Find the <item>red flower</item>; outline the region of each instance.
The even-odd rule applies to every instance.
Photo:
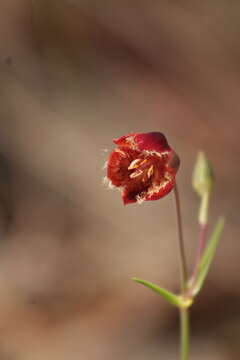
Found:
[[[131,203],[153,200],[157,200],[168,194],[173,189],[175,182],[175,177],[180,164],[179,156],[170,148],[164,135],[159,132],[152,132],[150,133],[132,133],[114,140],[114,144],[118,145],[114,151],[110,155],[107,164],[107,177],[111,184],[122,189],[122,198],[125,205]]]

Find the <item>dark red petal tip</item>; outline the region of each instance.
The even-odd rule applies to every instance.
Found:
[[[169,172],[176,174],[179,168],[180,164],[180,159],[178,155],[173,151],[172,150],[169,154],[169,158],[166,164],[166,168],[167,168]]]
[[[158,132],[151,132],[149,133],[143,133],[137,134],[134,136],[134,140],[139,150],[153,151],[160,152],[169,151],[170,149],[166,138],[162,133]]]

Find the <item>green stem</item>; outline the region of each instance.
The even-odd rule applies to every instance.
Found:
[[[196,282],[199,270],[199,268],[201,260],[206,244],[207,239],[208,217],[209,203],[210,193],[208,192],[201,196],[201,199],[199,213],[199,241],[194,268],[193,271],[190,281],[190,286],[189,295],[191,296]]]
[[[210,192],[206,192],[202,197],[201,195],[201,199],[199,213],[199,224],[203,226],[205,226],[208,222],[208,214],[209,204]]]
[[[185,251],[183,235],[182,219],[181,214],[180,199],[177,184],[175,184],[174,191],[175,196],[176,212],[177,216],[178,234],[178,238],[180,261],[179,260],[180,266],[180,272],[181,288],[181,292],[183,296],[187,289],[188,274],[186,258]]]
[[[189,311],[187,308],[183,308],[181,309],[180,310],[180,315],[181,335],[181,360],[189,360],[189,339],[190,335],[189,316]]]
[[[177,184],[175,184],[174,191],[175,197],[176,209],[178,229],[178,233],[180,261],[180,269],[181,291],[181,296],[183,297],[188,295],[188,277],[187,264],[185,252],[183,233],[182,220],[181,214],[180,199]],[[181,360],[189,360],[189,313],[187,308],[179,308],[180,316],[180,328],[181,356]]]
[[[190,281],[190,296],[192,291],[191,291],[194,287],[197,280],[197,278],[199,270],[202,257],[203,253],[205,249],[207,237],[207,224],[200,224],[199,241],[198,248],[197,250],[195,263],[192,275]]]

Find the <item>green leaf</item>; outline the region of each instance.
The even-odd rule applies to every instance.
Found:
[[[185,302],[180,296],[176,295],[173,293],[152,283],[142,279],[137,278],[133,277],[132,280],[145,286],[149,288],[155,292],[159,294],[170,303],[175,306],[180,307],[184,306],[185,304]]]
[[[225,218],[220,218],[209,240],[208,246],[207,247],[202,257],[200,264],[199,271],[197,277],[196,283],[194,286],[192,293],[193,295],[197,295],[200,291],[204,284],[206,278],[209,271],[210,266],[214,257],[216,250],[218,244],[224,227],[225,222]]]

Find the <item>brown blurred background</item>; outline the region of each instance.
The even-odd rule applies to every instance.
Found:
[[[178,313],[154,294],[130,281],[131,276],[143,277],[174,290],[178,290],[178,273],[175,220],[172,195],[157,202],[123,207],[118,191],[110,191],[102,185],[103,171],[102,166],[112,145],[112,139],[129,132],[163,131],[181,158],[182,164],[178,179],[181,191],[186,240],[190,266],[196,248],[198,200],[191,188],[191,172],[198,149],[205,150],[214,165],[216,182],[211,209],[211,225],[222,214],[226,214],[227,226],[206,286],[192,310],[192,359],[219,360],[238,359],[240,355],[239,205],[240,59],[239,34],[240,2],[223,0],[170,2],[151,0],[102,0],[0,0],[0,226],[1,238],[0,261],[0,360],[61,360],[65,359],[110,360],[133,360],[178,359]]]

